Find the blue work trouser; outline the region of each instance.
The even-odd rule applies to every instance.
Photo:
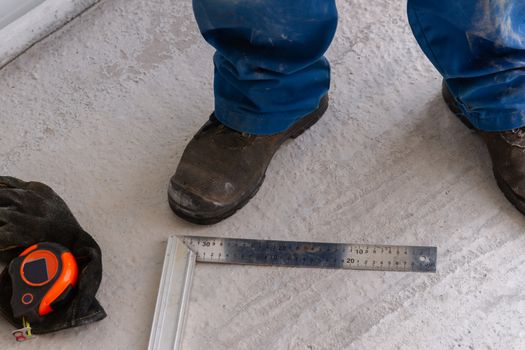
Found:
[[[330,66],[323,56],[334,36],[337,24],[337,10],[334,0],[193,0],[194,12],[202,35],[217,50],[214,58],[215,68],[215,114],[220,121],[233,129],[254,134],[271,134],[284,131],[303,116],[316,109],[322,96],[328,92],[330,81]],[[408,0],[408,15],[415,37],[430,60],[444,77],[448,86],[465,114],[475,127],[488,131],[501,131],[525,126],[525,0]]]

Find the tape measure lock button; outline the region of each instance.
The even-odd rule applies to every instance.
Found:
[[[32,303],[34,299],[34,296],[30,293],[26,293],[22,296],[21,301],[22,303],[26,305],[28,305]]]

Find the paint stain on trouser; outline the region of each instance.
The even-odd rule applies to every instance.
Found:
[[[503,131],[523,127],[525,122],[525,27],[522,23],[525,16],[525,2],[506,0],[445,0],[437,2],[424,0],[408,0],[409,21],[415,36],[426,55],[443,76],[450,90],[457,100],[463,113],[476,128],[486,131]]]
[[[337,24],[337,10],[334,0],[193,0],[194,11],[202,36],[217,50],[214,57],[215,71],[215,115],[222,123],[236,130],[253,134],[275,134],[287,129],[297,121],[317,108],[322,97],[327,93],[330,83],[330,67],[324,55],[334,36]]]

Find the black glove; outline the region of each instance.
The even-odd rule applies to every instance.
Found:
[[[98,245],[92,237],[82,229],[65,203],[51,188],[44,184],[36,182],[25,182],[15,178],[0,176],[0,261],[7,264],[26,248],[36,243],[43,242],[51,242],[58,243],[69,249],[77,260],[79,272],[74,298],[60,309],[43,317],[43,321],[36,324],[31,324],[32,332],[36,334],[48,333],[67,328],[79,326],[98,321],[106,317],[106,313],[95,297],[101,281],[102,273],[101,251]],[[6,267],[0,276],[0,313],[12,324],[18,328],[22,327],[21,321],[13,318],[10,302],[12,289],[10,278]]]

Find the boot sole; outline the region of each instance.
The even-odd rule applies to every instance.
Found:
[[[175,214],[185,220],[192,223],[202,225],[210,225],[215,224],[233,215],[250,201],[257,193],[265,180],[266,174],[264,174],[260,181],[251,193],[240,201],[238,204],[227,211],[216,216],[205,217],[189,214],[185,209],[175,202],[168,195],[168,200],[170,207]],[[314,111],[296,123],[298,129],[292,130],[282,139],[281,144],[290,139],[295,139],[302,135],[307,130],[317,123],[327,110],[329,99],[327,94],[321,100],[318,108]],[[290,129],[294,129],[293,125]]]

